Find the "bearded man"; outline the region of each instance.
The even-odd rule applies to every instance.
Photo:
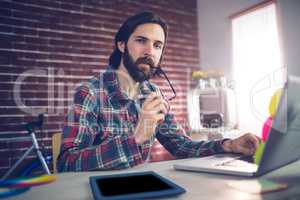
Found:
[[[198,157],[227,152],[239,153],[250,155],[254,153],[260,140],[255,135],[248,133],[236,139],[225,139],[210,141],[194,141],[188,137],[169,111],[170,109],[168,101],[162,94],[157,86],[149,81],[161,70],[159,66],[162,59],[166,43],[168,30],[166,22],[159,16],[151,12],[142,12],[127,19],[118,31],[115,37],[115,48],[109,59],[109,65],[106,71],[98,76],[93,77],[88,83],[79,87],[75,93],[74,104],[70,110],[63,129],[62,143],[60,155],[57,161],[58,171],[79,171],[121,169],[132,167],[147,162],[155,138],[176,158]]]

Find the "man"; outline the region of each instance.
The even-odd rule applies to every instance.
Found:
[[[144,12],[128,18],[121,27],[115,37],[115,49],[110,58],[108,69],[98,77],[92,78],[89,83],[78,88],[75,94],[73,106],[66,121],[63,131],[63,141],[60,155],[58,159],[58,171],[77,171],[119,169],[132,167],[145,162],[150,154],[150,150],[155,138],[173,155],[177,158],[181,158],[205,156],[217,153],[231,152],[249,155],[253,154],[259,142],[256,136],[248,133],[234,140],[226,139],[215,141],[193,141],[189,138],[175,121],[169,111],[169,105],[167,100],[163,98],[159,89],[148,80],[154,76],[162,59],[167,37],[167,25],[160,17],[150,12]],[[138,97],[145,97],[144,100]]]

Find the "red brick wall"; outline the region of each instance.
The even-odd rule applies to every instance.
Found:
[[[9,169],[12,165],[28,148],[31,143],[14,141],[10,138],[27,136],[23,124],[30,121],[40,112],[46,113],[46,117],[43,134],[38,134],[39,141],[44,143],[46,152],[51,154],[51,137],[53,133],[61,131],[62,121],[69,105],[72,100],[74,89],[80,82],[88,80],[92,76],[106,68],[109,55],[112,51],[114,34],[118,29],[123,20],[134,13],[144,10],[151,10],[162,16],[169,23],[170,29],[166,53],[162,65],[178,92],[178,98],[172,102],[172,108],[179,122],[184,123],[186,118],[185,92],[190,86],[190,75],[192,70],[198,68],[199,62],[196,0],[147,0],[143,1],[121,0],[18,0],[12,1],[1,0],[0,5],[0,176]],[[162,85],[162,81],[156,79],[155,83]],[[168,88],[162,86],[163,91],[170,92]],[[35,156],[30,156],[28,161]]]

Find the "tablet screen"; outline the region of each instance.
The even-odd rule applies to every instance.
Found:
[[[185,190],[179,186],[167,179],[159,175],[154,172],[138,172],[136,173],[131,173],[111,175],[90,177],[90,181],[95,200],[96,199],[106,200],[113,199],[127,199],[153,197],[167,196],[179,194],[185,192]]]
[[[151,174],[144,174],[146,175],[132,176],[119,177],[109,178],[105,178],[97,180],[97,184],[99,188],[101,188],[102,195],[105,196],[110,196],[127,194],[138,193],[146,192],[159,191],[167,189],[171,189],[171,187],[167,184],[155,176]]]

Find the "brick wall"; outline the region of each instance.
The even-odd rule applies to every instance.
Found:
[[[53,133],[61,131],[62,122],[73,95],[74,90],[82,81],[86,81],[92,76],[106,68],[108,58],[113,48],[113,37],[123,20],[134,13],[144,10],[151,10],[162,16],[169,23],[170,29],[166,53],[162,64],[178,93],[178,98],[170,102],[179,122],[184,123],[186,118],[185,92],[190,86],[190,75],[192,70],[198,68],[199,59],[198,54],[198,41],[196,0],[189,0],[185,1],[179,0],[147,0],[143,1],[123,0],[17,0],[1,0],[0,5],[0,176],[9,169],[12,165],[30,146],[30,142],[12,140],[12,138],[25,136],[24,123],[33,120],[38,113],[42,112],[46,113],[43,133],[37,135],[39,142],[43,144],[46,152],[51,155],[51,137]],[[154,81],[162,87],[164,92],[169,93],[169,88],[164,86],[161,80]],[[35,156],[31,155],[24,163],[28,162]]]

